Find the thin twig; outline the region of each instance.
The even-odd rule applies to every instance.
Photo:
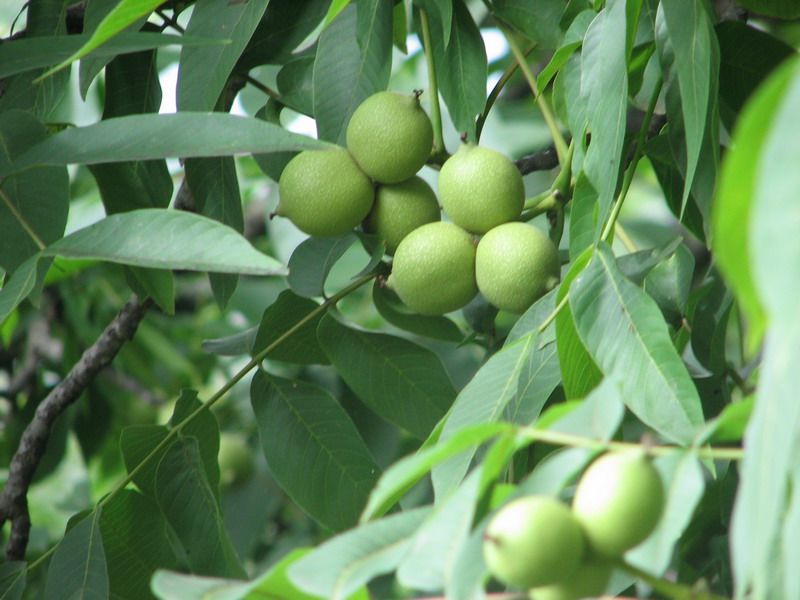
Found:
[[[439,103],[437,75],[433,59],[432,40],[429,18],[427,12],[423,9],[419,9],[420,24],[421,28],[428,75],[428,92],[430,96],[431,110],[431,119],[433,127],[434,138],[433,143],[432,156],[439,157],[446,152],[443,137],[443,132],[441,111]]]
[[[567,144],[558,127],[554,116],[546,100],[541,94],[535,77],[529,67],[526,57],[515,40],[513,32],[504,24],[498,23],[499,27],[508,42],[509,46],[523,73],[530,87],[536,102],[541,112],[547,126],[551,134],[560,163],[566,159],[567,151]]]
[[[37,467],[45,451],[52,427],[57,419],[82,393],[100,370],[110,363],[125,343],[132,337],[152,302],[133,296],[122,308],[98,338],[82,355],[66,376],[45,398],[38,406],[32,420],[25,429],[17,449],[11,461],[7,482],[0,494],[0,527],[7,520],[11,520],[11,531],[6,550],[6,559],[11,560],[23,560],[29,537],[30,523],[27,502],[27,493]]]
[[[504,87],[519,67],[519,62],[513,61],[505,70],[491,91],[485,104],[484,109],[477,119],[476,128],[476,137],[478,141],[480,140],[481,132],[491,110]],[[526,58],[532,52],[536,45],[534,42],[523,53]]]

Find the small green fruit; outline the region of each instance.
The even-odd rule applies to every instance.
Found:
[[[363,223],[364,232],[377,234],[385,243],[387,254],[394,254],[399,244],[410,232],[424,224],[440,220],[440,209],[434,192],[426,182],[419,177],[415,176],[396,184],[383,184],[378,187],[375,201],[372,210]]]
[[[411,177],[423,166],[431,153],[433,141],[433,129],[429,118],[420,105],[417,97],[386,91],[371,95],[359,105],[350,119],[346,133],[346,146],[364,172],[378,182],[387,183],[398,183]]]
[[[499,152],[471,144],[463,144],[459,150],[445,162],[440,172],[438,185],[440,197],[444,211],[454,223],[473,233],[484,233],[499,225],[513,220],[519,217],[523,208],[525,192],[521,174],[511,160]]]
[[[559,278],[560,264],[557,249],[548,237],[536,227],[521,222],[513,222],[497,226],[484,235],[477,247],[476,260],[476,277],[479,290],[495,307],[515,313],[522,313],[556,284]]]
[[[372,207],[374,196],[373,185],[345,149],[302,151],[287,164],[280,178],[279,185],[280,201],[275,214],[287,217],[300,229],[310,235],[320,237],[334,237],[345,234],[361,223]]]
[[[430,315],[443,314],[464,307],[477,293],[475,278],[475,247],[469,234],[452,223],[435,222],[426,224],[414,230],[401,241],[395,253],[391,275],[388,282],[406,306],[421,314]]]
[[[584,552],[584,539],[580,527],[568,507],[556,499],[545,496],[530,496],[517,499],[506,505],[494,516],[487,527],[483,547],[483,556],[492,575],[505,584],[527,589],[567,581],[578,568]]]
[[[577,486],[573,502],[573,511],[583,527],[590,545],[598,555],[615,558],[645,540],[653,531],[657,525],[664,507],[665,497],[663,485],[658,472],[644,452],[638,449],[628,451],[607,453],[593,462],[583,475]]]
[[[590,560],[580,564],[576,572],[566,581],[548,586],[536,588],[531,591],[531,600],[580,600],[586,598],[594,598],[603,594],[609,582],[613,569],[609,563],[594,560]]]
[[[222,485],[228,485],[246,480],[251,476],[254,470],[254,461],[251,449],[240,435],[228,432],[223,432],[220,437],[218,460]]]

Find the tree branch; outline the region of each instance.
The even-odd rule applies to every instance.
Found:
[[[551,170],[557,167],[559,163],[555,146],[551,145],[541,150],[520,158],[514,162],[522,175],[538,171]],[[626,130],[628,134],[635,134],[643,124],[646,112],[632,107],[627,114]],[[666,115],[660,114],[654,114],[648,126],[646,137],[648,139],[657,135],[666,123]],[[628,159],[632,158],[632,154]]]
[[[0,495],[0,527],[7,520],[11,520],[11,532],[6,551],[6,560],[23,560],[29,537],[30,523],[27,502],[27,493],[37,467],[44,453],[53,424],[66,408],[76,400],[100,371],[111,362],[127,340],[131,339],[152,301],[148,299],[143,301],[134,295],[122,308],[94,343],[86,349],[79,360],[65,377],[45,398],[37,407],[34,417],[23,433],[18,447],[11,461],[8,479]]]

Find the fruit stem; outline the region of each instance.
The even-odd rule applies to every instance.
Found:
[[[433,57],[431,31],[429,18],[426,10],[419,8],[420,23],[422,31],[424,53],[426,58],[426,62],[428,74],[428,83],[431,107],[431,118],[434,136],[432,152],[432,156],[437,157],[446,152],[443,136],[442,118],[439,100],[437,77]]]
[[[647,584],[647,585],[660,594],[676,600],[727,600],[725,597],[717,595],[707,591],[672,582],[666,580],[652,575],[620,559],[617,564],[620,569],[625,571]]]
[[[498,20],[498,24],[499,28],[505,37],[513,54],[521,69],[527,81],[552,137],[560,163],[563,169],[567,159],[568,147],[558,127],[552,112],[546,100],[540,93],[536,79],[529,67],[525,55],[521,50],[515,39],[513,34],[506,25]]]
[[[614,227],[625,199],[630,187],[640,158],[642,154],[647,133],[656,104],[662,88],[663,79],[659,77],[652,95],[643,121],[638,133],[634,154],[629,166],[625,173],[621,190],[605,225],[602,233],[599,239],[609,242],[616,227]]]
[[[489,113],[493,107],[499,95],[507,83],[519,67],[519,63],[514,61],[507,67],[491,91],[488,97],[484,108],[482,112],[479,116],[476,123],[476,142],[479,142],[482,130]],[[533,43],[523,52],[526,57],[531,53],[537,44]]]
[[[618,451],[642,448],[642,443],[631,442],[605,441],[551,430],[532,427],[518,427],[518,435],[534,442],[543,442],[556,445],[585,448],[600,451]],[[701,459],[740,460],[745,456],[743,448],[710,447],[699,447],[685,449]],[[666,456],[683,449],[677,446],[655,445],[649,445],[646,452],[652,456]],[[563,299],[559,306],[565,303]],[[552,317],[547,319],[552,322]],[[540,331],[544,329],[540,326]],[[557,307],[556,312],[560,309]]]

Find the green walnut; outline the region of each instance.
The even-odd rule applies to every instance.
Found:
[[[533,226],[518,221],[497,226],[484,235],[478,245],[476,255],[476,277],[479,290],[496,307],[514,313],[523,313],[537,300],[556,285],[559,279],[560,265],[557,249],[545,233]]]
[[[464,307],[477,293],[475,278],[475,247],[469,234],[454,224],[445,222],[436,222],[423,225],[410,233],[399,244],[394,256],[392,271],[387,283],[397,294],[406,306],[421,314],[430,315],[442,314]]]
[[[396,184],[383,184],[378,186],[374,206],[362,225],[364,232],[375,234],[384,241],[387,254],[394,254],[400,242],[412,231],[424,224],[440,220],[440,209],[434,192],[426,182],[419,177],[415,176]]]
[[[337,148],[322,150],[304,151],[293,158],[286,166],[279,180],[280,200],[275,214],[289,218],[299,229],[310,235],[318,237],[334,237],[345,234],[361,223],[371,209],[374,198],[373,184],[360,169],[346,150]]]
[[[439,194],[444,211],[454,223],[471,232],[481,234],[499,225],[517,219],[520,215],[523,207],[525,193],[522,177],[515,165],[509,158],[499,152],[472,144],[463,144],[457,152],[445,162],[440,171],[438,184]]]
[[[433,129],[429,118],[422,108],[416,95],[405,95],[395,92],[383,91],[372,95],[362,102],[351,116],[346,132],[346,146],[362,170],[376,181],[383,183],[398,183],[411,177],[423,166],[431,153],[433,141]]]
[[[530,593],[532,600],[580,600],[586,598],[595,598],[601,596],[605,591],[611,576],[613,569],[609,563],[596,560],[589,560],[581,563],[574,574],[568,580],[558,583],[533,589]]]
[[[486,564],[494,577],[508,585],[526,589],[550,585],[566,581],[577,571],[584,553],[584,538],[579,524],[568,507],[556,499],[546,496],[533,495],[516,499],[499,510],[489,523],[484,536],[483,553]]]
[[[657,525],[663,510],[665,501],[665,491],[659,474],[643,450],[634,450],[608,453],[595,460],[584,473],[577,486],[573,502],[573,511],[583,528],[590,546],[600,556],[615,558],[644,541],[653,531]]]

